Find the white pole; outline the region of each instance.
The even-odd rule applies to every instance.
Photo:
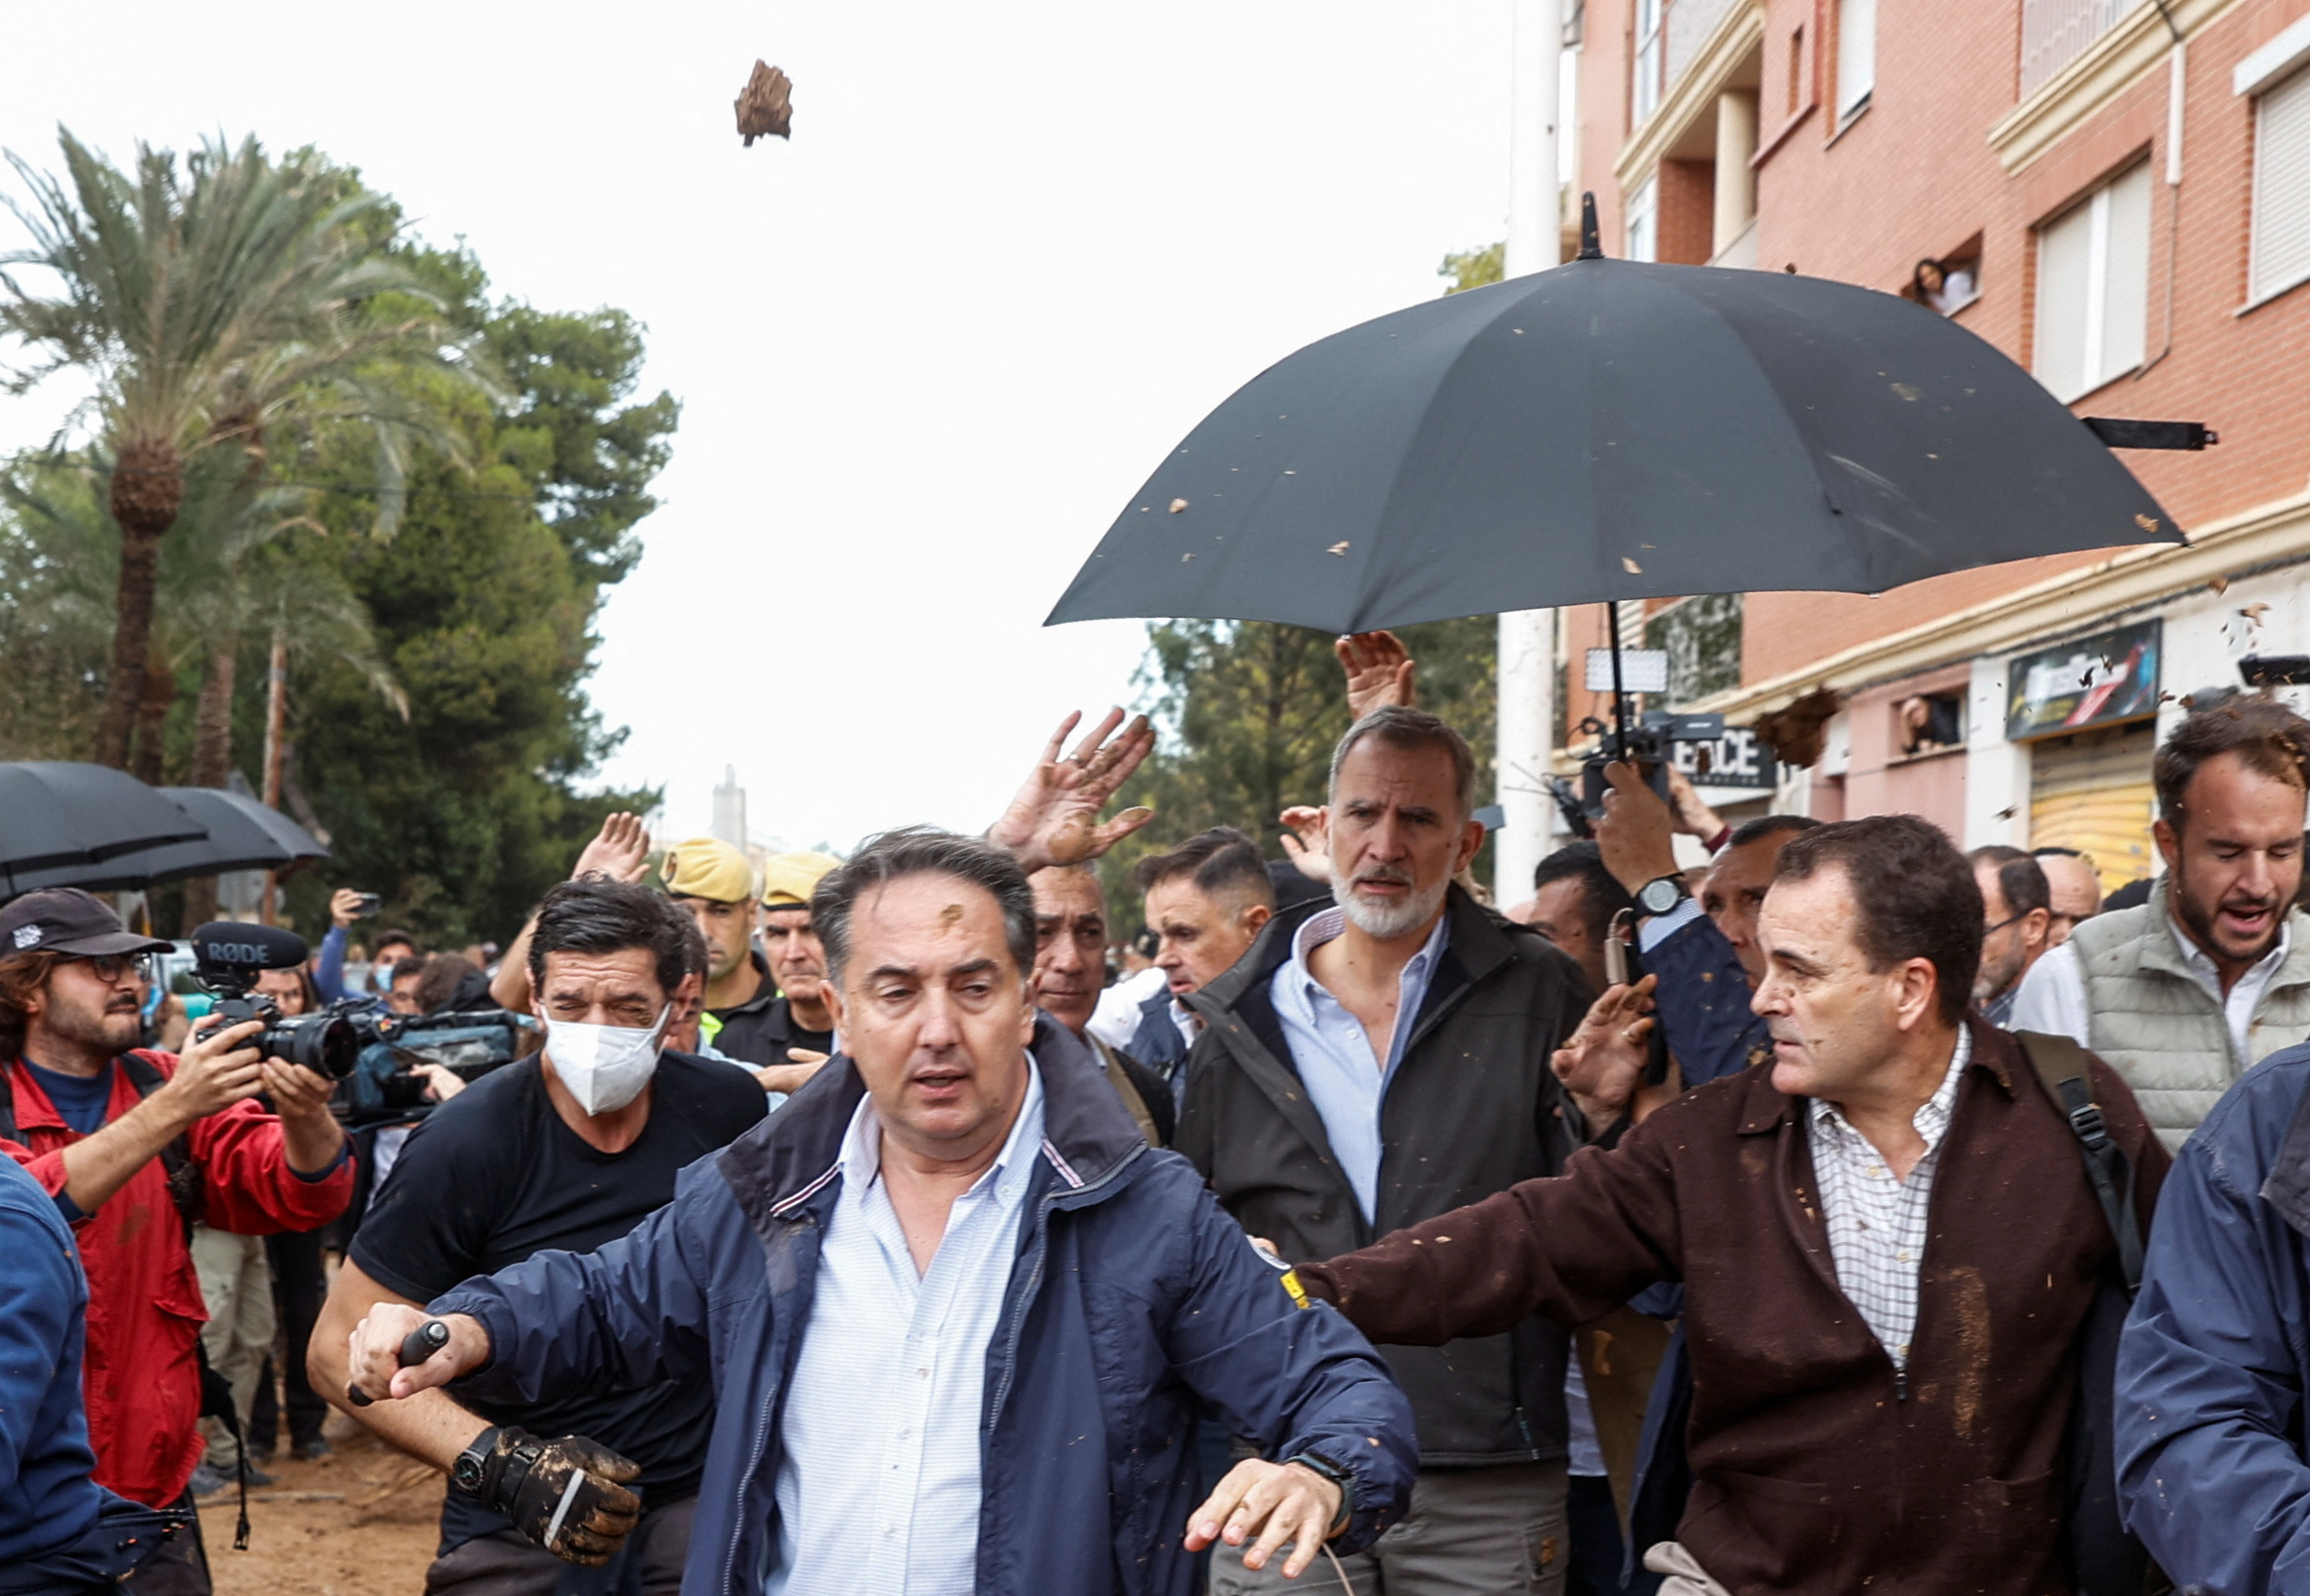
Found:
[[[1544,786],[1553,745],[1554,613],[1548,609],[1503,613],[1498,618],[1497,797],[1506,816],[1495,840],[1494,898],[1503,910],[1528,898],[1533,868],[1553,844],[1554,809]],[[1512,278],[1560,264],[1560,231],[1558,191],[1558,82],[1562,38],[1562,0],[1514,0],[1511,195],[1504,273]]]

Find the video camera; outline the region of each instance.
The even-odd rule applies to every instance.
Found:
[[[1714,742],[1726,735],[1724,716],[1648,709],[1627,733],[1625,748],[1620,733],[1593,717],[1582,720],[1578,729],[1598,736],[1597,751],[1584,761],[1577,796],[1562,778],[1551,778],[1551,791],[1569,828],[1580,838],[1594,837],[1594,822],[1604,815],[1604,795],[1610,791],[1604,769],[1614,762],[1630,763],[1664,803],[1670,801],[1668,773],[1676,744]]]
[[[351,1074],[360,1050],[353,1026],[342,1016],[329,1012],[294,1017],[285,1017],[271,998],[253,993],[256,980],[263,971],[301,967],[308,954],[304,939],[280,927],[242,922],[209,922],[192,932],[195,978],[217,998],[211,1021],[198,1033],[204,1038],[224,1028],[254,1020],[266,1023],[253,1043],[262,1055],[297,1064],[333,1081]]]
[[[415,1071],[421,1065],[440,1065],[469,1083],[525,1055],[528,1036],[538,1028],[534,1018],[501,1009],[404,1016],[367,1010],[342,1015],[357,1040],[358,1057],[345,1106],[348,1121],[355,1126],[406,1117],[411,1110],[428,1105],[426,1081]]]

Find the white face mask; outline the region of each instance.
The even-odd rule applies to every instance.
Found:
[[[633,1102],[649,1082],[659,1063],[659,1043],[671,1012],[669,1005],[648,1030],[561,1021],[547,1021],[546,1050],[559,1078],[588,1116],[612,1112]]]

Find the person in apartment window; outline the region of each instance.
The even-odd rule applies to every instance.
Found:
[[[1953,314],[1977,298],[1976,269],[1972,262],[1943,262],[1931,259],[1919,260],[1914,270],[1912,286],[1913,298],[1943,315]]]

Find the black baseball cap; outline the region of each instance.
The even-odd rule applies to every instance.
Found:
[[[27,894],[0,908],[0,955],[45,949],[79,957],[130,955],[170,950],[172,942],[127,931],[116,914],[99,899],[80,889],[56,887]]]

